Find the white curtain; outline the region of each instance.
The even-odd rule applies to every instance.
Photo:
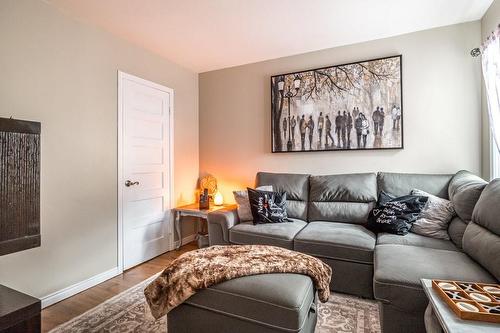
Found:
[[[500,31],[498,27],[488,38],[482,47],[482,65],[488,103],[488,107],[490,126],[497,150],[500,151]]]

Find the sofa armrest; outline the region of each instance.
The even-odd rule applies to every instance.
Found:
[[[234,207],[218,210],[214,212],[209,213],[207,219],[208,223],[209,237],[209,241],[210,245],[218,245],[229,244],[229,229],[235,225],[239,223],[239,218],[236,206]]]

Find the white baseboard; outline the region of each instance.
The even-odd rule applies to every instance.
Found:
[[[101,273],[82,281],[72,285],[41,298],[41,304],[42,308],[44,308],[61,301],[94,286],[118,275],[121,274],[118,267],[116,267]]]
[[[183,238],[182,237],[181,246],[189,243],[195,240],[197,235],[196,233],[187,236]],[[174,248],[177,248],[179,241],[177,241],[179,240],[175,241]]]
[[[118,266],[107,271],[101,273],[82,281],[50,294],[41,298],[41,302],[42,308],[45,308],[92,287],[116,276],[122,273]],[[187,236],[182,239],[181,245],[189,243],[196,239],[196,234],[192,234]],[[176,241],[174,245],[177,246],[180,241]]]

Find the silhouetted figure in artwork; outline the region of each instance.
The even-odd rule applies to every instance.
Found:
[[[346,122],[346,126],[347,144],[347,148],[350,148],[351,144],[351,133],[353,126],[353,119],[350,113],[350,112],[347,113]]]
[[[382,106],[380,109],[379,127],[379,135],[382,135],[384,126],[385,116],[384,110]]]
[[[359,109],[358,107],[354,107],[352,113],[352,118],[355,119],[356,119],[359,114]]]
[[[347,148],[347,136],[346,138],[347,130],[347,115],[346,111],[343,111],[341,127],[342,146],[344,149]]]
[[[361,128],[362,132],[363,148],[366,148],[367,138],[368,133],[369,135],[369,123],[364,114],[360,113],[360,117],[362,118]]]
[[[305,138],[307,126],[306,120],[305,119],[303,114],[299,122],[299,129],[301,137],[301,150],[305,150]]]
[[[295,143],[295,128],[297,124],[297,122],[295,116],[292,116],[291,121],[291,129],[292,141],[294,145]]]
[[[328,140],[330,137],[331,141],[331,145],[334,146],[334,140],[331,134],[331,128],[332,124],[330,120],[328,115],[326,115],[325,130],[326,135],[325,136],[325,147],[328,146]]]
[[[335,119],[335,132],[337,135],[337,146],[340,147],[341,141],[341,133],[343,118],[339,110],[338,113]]]
[[[310,150],[312,150],[313,136],[315,124],[312,118],[312,116],[309,116],[309,120],[308,121],[307,126],[309,130],[309,136]]]
[[[354,125],[356,133],[357,144],[357,148],[361,148],[362,129],[362,123],[363,119],[361,116],[361,114],[358,114],[358,115],[355,119]]]
[[[391,115],[393,122],[393,130],[398,129],[399,129],[400,125],[401,112],[400,108],[395,105],[394,104],[392,111],[391,110]]]
[[[374,125],[374,135],[378,135],[379,125],[381,117],[380,112],[380,108],[377,106],[376,110],[372,113],[372,118]]]
[[[322,136],[324,124],[324,118],[322,112],[320,112],[320,114],[318,118],[318,126],[319,142],[319,146],[321,146],[322,140]]]

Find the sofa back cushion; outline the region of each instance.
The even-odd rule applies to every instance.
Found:
[[[377,176],[378,192],[384,191],[395,196],[399,196],[408,195],[414,189],[418,189],[442,198],[448,199],[448,185],[453,176],[454,175],[436,174],[415,174],[379,172]]]
[[[308,221],[329,221],[353,223],[359,224],[366,223],[368,215],[377,199],[377,191],[376,174],[372,173],[358,174],[333,175],[323,176],[312,176],[309,178],[310,188]]]
[[[449,197],[453,204],[457,214],[461,219],[467,223],[471,221],[474,208],[483,190],[488,183],[481,178],[465,170],[461,170],[451,179],[448,191]]]
[[[280,192],[287,192],[287,211],[288,217],[307,220],[307,210],[308,206],[307,203],[309,199],[309,175],[305,174],[292,174],[280,173],[258,172],[256,178],[256,186],[273,185],[273,191]]]
[[[448,226],[448,234],[451,240],[459,249],[463,249],[463,238],[467,225],[467,223],[462,220],[459,216],[455,216],[451,221],[449,225]]]
[[[489,271],[498,280],[500,280],[500,191],[500,179],[495,179],[488,184],[482,192],[475,206],[472,217],[472,221],[468,224],[463,237],[463,245],[464,251]]]

